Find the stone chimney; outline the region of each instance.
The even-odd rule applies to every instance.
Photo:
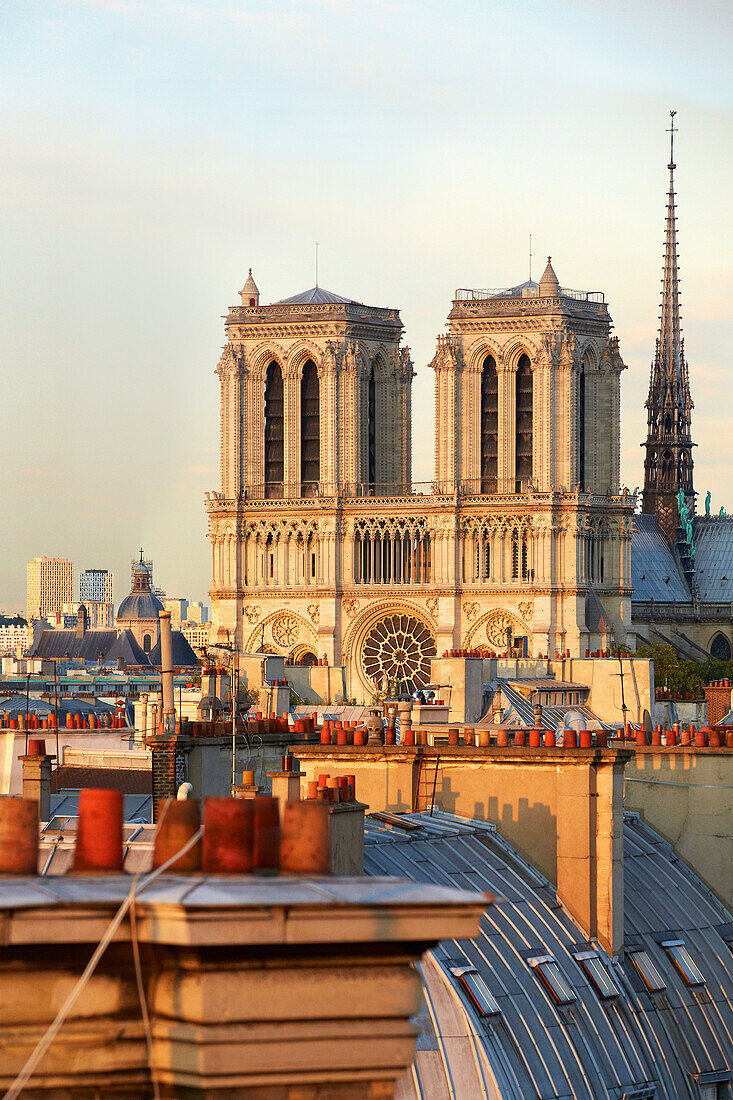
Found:
[[[84,604],[80,604],[77,613],[77,624],[75,630],[75,634],[77,638],[83,638],[87,629],[87,624],[88,614]]]
[[[162,722],[164,735],[169,737],[175,735],[175,713],[172,654],[171,613],[167,610],[163,610],[159,612],[160,626],[162,706]]]
[[[39,805],[39,815],[40,821],[47,822],[50,818],[51,772],[51,763],[53,756],[46,753],[45,748],[45,739],[32,739],[28,740],[28,753],[18,758],[22,761],[22,798],[35,800]]]
[[[612,956],[623,950],[624,875],[623,870],[623,773],[632,752],[628,749],[549,747],[416,747],[369,745],[358,748],[310,745],[297,747],[298,762],[309,782],[324,774],[354,773],[359,796],[373,811],[404,812],[430,810],[434,784],[425,782],[425,776],[435,777],[435,806],[460,816],[494,822],[502,836],[556,887],[558,897],[589,938],[595,937]]]

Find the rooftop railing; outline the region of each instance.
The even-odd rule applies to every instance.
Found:
[[[455,291],[454,301],[482,301],[494,299],[509,299],[519,301],[540,298],[539,288],[529,288],[524,295],[516,293],[516,288],[460,288]],[[593,291],[583,291],[560,287],[558,293],[559,297],[581,302],[588,302],[596,304],[605,304],[605,298],[603,292]]]

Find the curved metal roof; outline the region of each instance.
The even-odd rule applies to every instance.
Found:
[[[498,899],[485,913],[477,940],[442,942],[422,968],[430,1026],[422,1029],[412,1073],[399,1084],[395,1100],[435,1100],[446,1096],[506,1098],[545,1097],[592,1100],[630,1096],[700,1100],[695,1075],[720,1073],[723,1081],[733,1063],[733,917],[676,857],[672,848],[633,814],[624,814],[625,918],[626,955],[614,960],[586,938],[558,902],[553,886],[526,862],[490,823],[461,819],[439,811],[405,816],[422,827],[408,833],[367,819],[365,870],[372,875],[390,874],[433,883],[489,891]],[[551,955],[575,998],[569,1005],[556,1004],[527,960],[533,955]],[[688,987],[661,942],[666,938],[682,939],[705,979],[704,987]],[[469,999],[455,971],[474,967],[499,1010],[482,1016]],[[644,950],[663,980],[664,991],[648,992],[630,950]],[[602,998],[577,954],[591,951],[616,992]]]

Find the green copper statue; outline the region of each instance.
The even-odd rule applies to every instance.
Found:
[[[711,492],[709,489],[706,494],[705,501],[705,515],[708,516],[710,515],[711,499]]]

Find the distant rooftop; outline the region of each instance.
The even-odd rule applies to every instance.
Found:
[[[597,305],[605,305],[604,293],[597,291],[579,291],[560,286],[549,256],[548,255],[547,265],[539,283],[529,279],[515,286],[506,288],[480,289],[461,288],[455,291],[454,301],[460,302],[483,301],[505,299],[531,299],[562,298],[581,303],[593,303]]]
[[[326,304],[330,303],[361,304],[350,298],[344,297],[319,287],[313,287],[313,288],[292,296],[275,302],[274,305],[298,304]]]

